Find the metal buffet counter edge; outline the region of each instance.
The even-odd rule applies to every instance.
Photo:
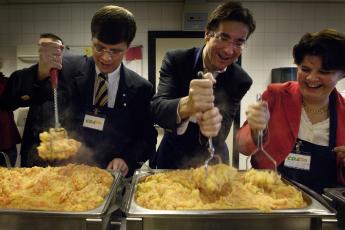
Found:
[[[248,229],[263,230],[276,229],[283,230],[287,229],[291,230],[308,229],[314,230],[323,229],[336,229],[337,224],[336,211],[325,202],[322,197],[304,186],[295,182],[285,180],[285,182],[293,185],[302,191],[303,197],[309,205],[305,208],[299,209],[286,209],[274,210],[268,213],[264,213],[258,210],[239,209],[235,210],[168,210],[154,210],[146,209],[135,203],[135,194],[138,183],[145,177],[154,173],[165,171],[163,170],[137,170],[134,175],[129,189],[127,189],[122,206],[122,210],[126,216],[121,225],[121,230],[173,230],[177,229],[182,230],[196,229],[200,230],[209,229],[215,230],[219,229]]]
[[[122,177],[120,173],[111,170],[114,179],[109,192],[102,205],[95,209],[81,212],[50,211],[32,210],[1,209],[0,210],[0,230],[4,229],[9,230],[27,230],[31,229],[36,230],[90,230],[105,230],[110,228],[110,217],[112,213],[120,207],[121,203],[120,198],[123,187],[121,184]]]

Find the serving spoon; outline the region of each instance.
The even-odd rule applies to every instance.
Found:
[[[267,153],[263,147],[263,130],[258,130],[257,142],[257,146],[256,150],[254,150],[251,154],[247,156],[246,161],[246,170],[249,170],[249,163],[252,156],[260,152],[264,154],[272,163],[274,165],[274,169],[275,173],[277,170],[277,166],[276,162],[268,152]],[[256,101],[258,102],[262,102],[262,96],[260,93],[256,95]]]

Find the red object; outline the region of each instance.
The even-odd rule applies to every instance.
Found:
[[[51,82],[52,88],[55,88],[53,89],[57,88],[58,72],[58,70],[56,69],[51,69],[50,72],[51,78]]]
[[[9,109],[3,108],[0,104],[0,150],[7,150],[13,147],[21,141],[20,135],[14,120],[13,111]],[[9,78],[4,77],[0,71],[0,97],[2,97],[2,95],[5,89],[8,79]]]
[[[127,51],[126,56],[126,61],[141,60],[142,58],[142,46],[138,46],[134,47],[130,47]]]

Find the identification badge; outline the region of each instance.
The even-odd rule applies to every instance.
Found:
[[[287,157],[284,162],[284,166],[286,167],[299,169],[306,170],[310,170],[311,156],[309,155],[305,155],[294,153],[290,153]]]
[[[104,126],[105,121],[105,117],[95,116],[96,115],[85,114],[83,125],[83,127],[85,127],[102,131]]]

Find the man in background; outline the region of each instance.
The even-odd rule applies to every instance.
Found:
[[[60,43],[63,45],[64,45],[64,43],[62,39],[58,36],[56,34],[50,33],[44,33],[40,34],[40,37],[38,43],[39,47],[41,44],[41,43],[46,42],[52,42],[52,41]],[[66,48],[66,47],[67,46],[63,47]]]
[[[205,47],[168,51],[161,66],[158,90],[152,101],[152,106],[155,122],[166,130],[155,157],[151,159],[150,166],[160,168],[188,168],[202,165],[208,157],[208,138],[212,138],[215,149],[215,153],[219,155],[225,163],[229,162],[229,155],[225,140],[228,135],[235,115],[238,110],[242,98],[253,83],[249,76],[236,62],[241,54],[246,41],[255,29],[255,22],[250,11],[237,2],[227,2],[219,6],[210,14],[205,31]],[[202,75],[198,74],[201,70]]]

